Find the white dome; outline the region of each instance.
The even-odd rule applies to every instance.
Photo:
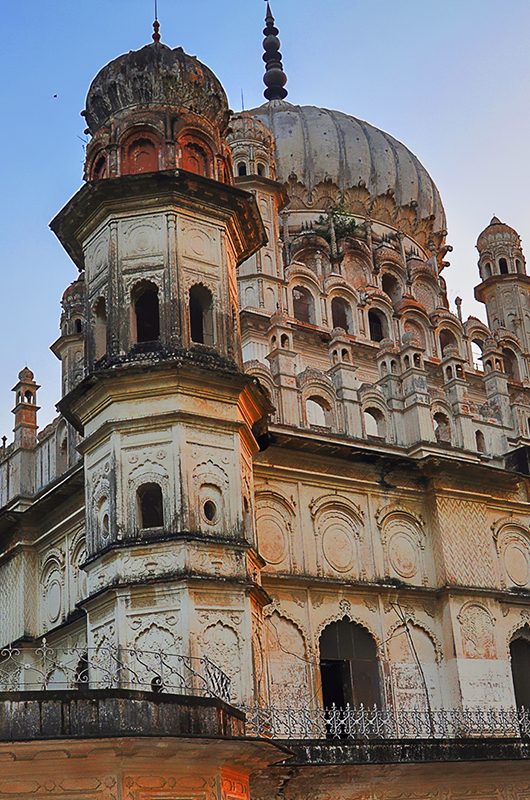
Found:
[[[391,192],[397,207],[414,206],[418,220],[432,218],[432,229],[435,233],[446,229],[446,219],[440,195],[431,177],[415,155],[398,140],[366,122],[344,113],[311,106],[297,106],[284,101],[272,101],[246,113],[260,119],[271,131],[275,137],[278,180],[286,182],[293,173],[310,193],[319,183],[331,180],[341,192],[359,186],[366,187],[372,199]]]

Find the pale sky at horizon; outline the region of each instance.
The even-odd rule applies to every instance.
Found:
[[[463,312],[484,317],[482,307],[473,301],[473,286],[478,282],[476,238],[494,213],[519,231],[530,260],[530,219],[527,196],[530,185],[530,160],[527,156],[530,124],[530,1],[460,0],[271,0],[281,37],[284,63],[289,79],[289,101],[341,110],[366,120],[401,140],[419,157],[439,187],[448,219],[451,266],[445,273],[452,305],[456,295],[463,297]],[[153,0],[27,0],[15,6],[0,0],[5,26],[0,58],[3,77],[0,117],[0,172],[2,176],[0,244],[0,376],[0,434],[11,438],[13,397],[10,391],[21,368],[28,363],[42,387],[39,394],[41,428],[51,421],[60,391],[60,364],[48,348],[58,335],[61,293],[78,273],[48,228],[48,223],[81,185],[84,124],[80,114],[90,81],[104,64],[123,52],[140,47],[150,40]],[[242,89],[247,109],[263,102],[261,43],[265,3],[261,0],[159,0],[162,41],[196,55],[215,71],[227,91],[232,108],[240,110]]]

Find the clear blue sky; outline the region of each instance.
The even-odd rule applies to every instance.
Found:
[[[451,300],[460,293],[466,313],[483,314],[472,299],[472,288],[477,279],[475,239],[494,213],[518,229],[530,254],[530,221],[528,212],[530,97],[530,2],[524,0],[293,0],[271,0],[280,29],[291,102],[313,104],[352,113],[395,135],[417,154],[439,186],[448,216],[449,241],[455,248],[446,274]],[[0,245],[0,375],[0,435],[12,432],[12,386],[21,367],[27,362],[40,382],[41,426],[52,419],[59,394],[59,363],[47,348],[57,337],[61,292],[77,273],[47,227],[50,220],[80,185],[83,159],[83,119],[79,116],[90,81],[101,66],[119,54],[147,43],[151,35],[152,0],[26,0],[14,5],[3,4],[4,32],[0,54],[2,74],[0,173],[2,177]],[[159,0],[162,40],[198,56],[216,72],[226,88],[233,109],[239,109],[242,89],[247,108],[262,103],[261,31],[265,5],[263,0]]]

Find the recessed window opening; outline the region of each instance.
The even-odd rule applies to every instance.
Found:
[[[260,162],[257,165],[257,172],[258,176],[262,176],[260,177],[266,176],[266,169],[264,164]]]
[[[484,279],[491,277],[492,273],[492,269],[491,264],[488,262],[484,264],[483,271]]]
[[[348,704],[354,707],[362,706],[369,708],[382,706],[381,680],[376,643],[368,631],[363,627],[344,618],[327,626],[320,637],[320,668],[324,708],[336,707],[343,708]]]
[[[451,443],[451,429],[449,420],[447,416],[441,412],[437,412],[433,417],[434,423],[436,441],[439,442]]]
[[[82,319],[76,318],[74,321],[74,331],[77,335],[78,334],[82,333],[83,329]]]
[[[164,525],[163,504],[162,489],[157,483],[151,482],[142,485],[138,488],[137,493],[138,524],[141,529],[162,528]]]
[[[471,351],[473,364],[473,368],[477,371],[484,371],[484,367],[482,359],[483,351],[483,341],[476,339],[471,342]]]
[[[214,342],[213,317],[213,300],[211,291],[206,287],[202,285],[195,285],[190,288],[189,297],[190,333],[192,342],[213,346]]]
[[[379,409],[375,408],[370,408],[363,411],[363,417],[366,437],[384,437],[386,433],[385,417]]]
[[[134,310],[136,325],[136,340],[138,343],[147,342],[153,342],[159,340],[160,336],[160,319],[158,289],[154,284],[146,283],[139,286],[134,294]]]
[[[293,297],[293,303],[294,317],[300,322],[312,324],[316,324],[314,301],[313,297],[310,291],[304,287],[298,286],[293,289],[292,295]]]
[[[347,333],[352,333],[352,319],[351,308],[348,302],[343,297],[334,297],[331,304],[332,316],[332,324],[333,328],[341,328]]]
[[[515,261],[516,269],[517,273],[524,274],[523,266],[521,260],[519,259],[515,259]]]
[[[446,351],[448,347],[457,347],[457,341],[455,335],[448,329],[443,329],[440,331],[439,338],[440,346],[442,357],[444,356]]]
[[[316,396],[312,396],[306,400],[306,416],[308,425],[320,427],[331,427],[331,407],[323,398]]]
[[[369,311],[368,316],[370,338],[372,341],[379,342],[388,337],[388,324],[385,315],[377,310],[373,309]]]
[[[508,348],[504,348],[502,352],[504,363],[504,370],[511,380],[516,381],[520,381],[520,376],[517,358],[514,352]]]
[[[247,175],[247,166],[245,162],[239,162],[237,166],[237,173],[239,177],[242,177]]]
[[[514,690],[516,706],[518,708],[530,709],[530,628],[524,628],[524,634],[512,640],[510,644],[511,668]]]
[[[24,393],[24,400],[26,403],[33,404],[34,402],[34,395],[32,391],[28,390]]]
[[[398,303],[402,297],[402,290],[399,282],[393,274],[385,273],[382,279],[382,289],[390,298],[393,304]]]
[[[209,161],[207,153],[200,145],[193,143],[189,143],[184,146],[183,150],[182,165],[182,169],[203,176],[208,177],[209,173]]]
[[[478,452],[483,453],[487,452],[486,451],[485,438],[483,433],[478,429],[475,433],[476,447]]]
[[[504,258],[500,258],[499,261],[499,268],[500,274],[508,274],[508,267],[507,260]]]
[[[107,177],[107,164],[105,156],[101,155],[96,161],[93,167],[92,179],[97,180],[102,179]]]
[[[156,145],[149,139],[145,137],[140,137],[132,142],[127,148],[126,153],[126,157],[123,172],[132,174],[153,172],[158,170],[158,151]]]

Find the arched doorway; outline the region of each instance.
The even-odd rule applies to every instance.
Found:
[[[518,708],[523,707],[530,710],[530,628],[524,630],[525,635],[521,635],[514,638],[510,644],[511,667],[516,705]]]
[[[320,667],[324,708],[328,708],[334,705],[341,708],[349,704],[355,707],[363,706],[365,707],[382,706],[381,684],[376,642],[368,631],[360,625],[344,618],[327,626],[320,637]]]

